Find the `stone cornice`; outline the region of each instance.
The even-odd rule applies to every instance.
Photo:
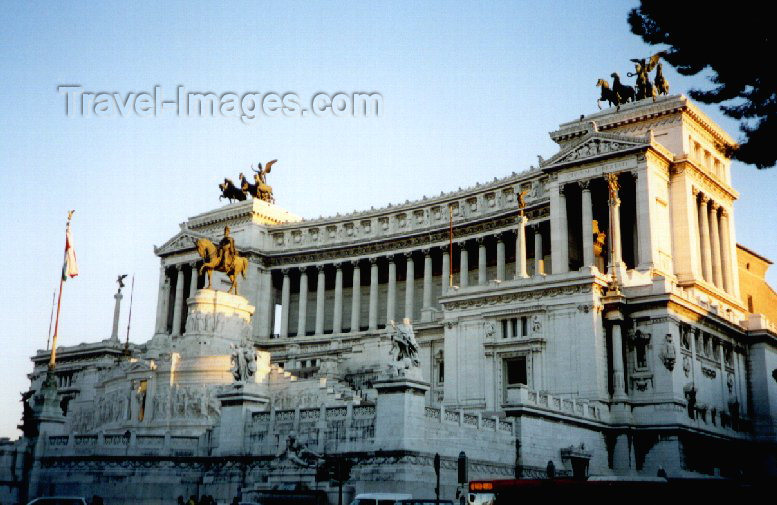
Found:
[[[693,183],[703,192],[723,198],[727,204],[739,198],[739,193],[730,186],[717,179],[712,177],[692,159],[686,156],[676,157],[670,171],[674,173],[680,173],[686,169],[690,169],[694,179]]]

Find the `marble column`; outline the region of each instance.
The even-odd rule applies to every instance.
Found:
[[[378,324],[378,276],[378,267],[377,258],[369,258],[370,268],[370,286],[368,322],[370,330],[377,330]]]
[[[527,219],[523,214],[518,219],[518,224],[516,234],[516,271],[515,278],[528,278],[527,267],[527,254],[526,245],[525,230]]]
[[[649,178],[649,167],[643,172],[638,172],[632,173],[635,179],[636,197],[636,223],[637,233],[636,256],[638,268],[643,271],[647,271],[653,267],[653,242],[651,222],[651,201],[655,202],[651,189],[651,182]]]
[[[270,270],[266,270],[261,267],[258,268],[259,281],[258,300],[256,309],[259,319],[257,322],[257,336],[268,339],[272,337],[274,310],[275,310],[273,297],[274,297],[272,281],[272,274]]]
[[[116,343],[119,343],[118,329],[120,314],[120,306],[123,296],[120,290],[114,294],[115,303],[112,329],[111,340]]]
[[[335,277],[334,303],[333,324],[333,333],[337,334],[342,333],[343,294],[343,282],[342,263],[335,263],[336,272]]]
[[[412,252],[405,253],[406,263],[405,306],[404,304],[404,317],[413,320],[414,292],[414,282],[415,274],[414,261]]]
[[[709,207],[709,217],[710,237],[712,256],[712,263],[713,283],[722,290],[723,286],[721,260],[721,248],[719,232],[718,211],[719,205],[712,201]]]
[[[308,289],[308,284],[307,267],[300,267],[299,295],[298,312],[297,336],[306,336],[307,309]]]
[[[162,334],[166,333],[167,319],[168,309],[167,304],[169,295],[167,291],[169,283],[165,267],[163,265],[160,269],[159,284],[157,309],[156,322],[156,334]]]
[[[441,281],[442,285],[441,290],[442,295],[445,295],[448,291],[450,287],[451,280],[450,263],[450,249],[448,245],[446,245],[441,247],[442,255],[442,264]]]
[[[496,255],[497,259],[496,270],[496,279],[499,281],[505,281],[505,246],[502,233],[496,235],[497,242],[496,247]]]
[[[724,290],[728,292],[733,292],[733,287],[731,275],[733,270],[733,267],[731,261],[731,254],[730,233],[728,217],[728,212],[725,208],[721,208],[720,221],[721,262],[723,286]]]
[[[351,333],[360,331],[360,314],[361,288],[360,290],[361,283],[360,268],[358,259],[351,262],[353,268],[352,281],[352,296],[350,330]]]
[[[423,305],[422,310],[432,309],[433,270],[432,259],[430,249],[423,249],[424,257],[423,286]]]
[[[176,285],[175,298],[173,310],[173,321],[172,336],[180,336],[182,328],[183,308],[184,276],[182,269],[182,264],[176,264],[175,268],[177,272],[176,277]]]
[[[386,316],[386,324],[389,325],[391,321],[395,321],[396,319],[395,311],[396,299],[396,264],[393,255],[388,255],[388,284],[387,293]]]
[[[581,192],[581,206],[583,257],[583,267],[594,267],[595,261],[593,247],[593,224],[592,206],[590,186],[590,180],[579,181]]]
[[[610,226],[610,256],[609,260],[610,266],[610,274],[614,273],[622,264],[622,249],[620,219],[620,212],[619,208],[621,203],[618,192],[617,174],[607,174],[610,188],[609,208]]]
[[[544,270],[543,247],[541,229],[540,224],[536,224],[534,228],[534,238],[535,242],[534,247],[534,275],[542,275],[545,273]]]
[[[485,285],[487,281],[487,252],[486,245],[484,237],[478,237],[476,240],[478,244],[478,285]]]
[[[189,297],[193,297],[197,291],[198,277],[198,271],[197,262],[190,263],[191,271],[190,288],[189,293]]]
[[[325,298],[325,276],[324,265],[317,265],[317,278],[316,307],[315,330],[315,335],[322,335],[324,332],[324,320]]]
[[[699,201],[698,213],[699,215],[700,242],[700,246],[702,265],[702,272],[704,280],[711,283],[713,282],[712,267],[708,213],[708,208],[709,198],[705,195],[701,194]]]
[[[460,288],[464,288],[468,287],[469,279],[469,266],[468,255],[467,242],[463,241],[459,243],[460,251],[460,282],[459,284]]]
[[[509,319],[505,320],[506,333],[505,337],[508,338],[513,338],[515,334],[514,333],[513,321],[512,319]]]
[[[280,338],[287,338],[289,335],[289,321],[290,299],[290,281],[288,268],[283,268],[282,273],[281,308]]]
[[[569,242],[568,221],[565,191],[565,185],[561,184],[559,188],[558,202],[559,208],[559,213],[557,221],[558,225],[558,230],[554,230],[558,235],[555,241],[551,238],[551,249],[556,243],[560,249],[557,255],[558,262],[555,261],[555,256],[552,265],[552,273],[565,273],[569,271]]]

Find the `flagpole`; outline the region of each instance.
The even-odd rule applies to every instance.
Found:
[[[56,316],[49,363],[49,369],[52,370],[56,367],[56,350],[58,334],[58,324],[59,320],[63,285],[66,273],[64,271],[60,278],[59,291],[57,306]],[[70,226],[70,222],[74,211],[69,211],[66,226],[65,257],[65,262],[67,262],[68,246],[68,241],[67,232]]]
[[[50,321],[47,338],[47,343],[46,350],[48,351],[50,348],[51,337],[51,333],[53,322],[54,310],[54,306],[56,298],[56,289],[52,293],[52,302],[50,316]]]
[[[124,355],[129,355],[129,338],[131,321],[132,311],[132,307],[134,292],[134,273],[132,279],[131,292],[130,305],[129,310],[127,330],[124,351]]]

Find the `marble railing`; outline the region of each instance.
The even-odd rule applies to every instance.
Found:
[[[505,407],[509,409],[524,406],[535,408],[575,417],[582,418],[592,421],[603,421],[603,415],[605,411],[600,406],[582,399],[566,398],[549,394],[544,392],[531,390],[522,385],[516,385],[512,386],[507,386],[507,396]]]
[[[375,434],[376,408],[370,405],[358,405],[348,404],[344,406],[312,408],[301,408],[285,410],[274,410],[253,413],[248,422],[247,432],[250,439],[248,446],[254,454],[275,454],[292,431],[296,433],[299,442],[312,450],[330,452],[346,447],[350,450],[368,449],[374,440]]]
[[[474,414],[468,413],[462,410],[448,410],[443,406],[438,407],[425,407],[425,417],[427,422],[443,424],[482,431],[502,432],[508,434],[516,434],[516,429],[514,419],[506,420],[497,416],[484,416],[479,412]]]
[[[101,433],[60,435],[48,437],[47,451],[57,456],[84,455],[158,455],[193,456],[204,454],[207,449],[202,438],[194,435],[181,435],[138,433],[128,431],[124,433],[105,434]]]

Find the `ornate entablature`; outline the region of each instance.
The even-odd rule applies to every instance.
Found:
[[[275,251],[292,252],[296,250],[326,249],[369,243],[370,247],[385,241],[395,241],[395,248],[404,238],[422,234],[427,242],[443,241],[449,225],[450,213],[458,237],[471,233],[477,233],[476,223],[485,220],[492,222],[506,216],[517,215],[518,200],[517,195],[520,191],[528,190],[526,215],[531,220],[542,220],[548,217],[547,204],[548,200],[543,175],[539,170],[531,170],[489,183],[431,199],[424,199],[399,206],[310,221],[272,227],[269,253]]]
[[[601,133],[593,129],[581,138],[571,142],[562,148],[560,152],[544,162],[541,167],[544,172],[551,173],[573,166],[591,163],[597,165],[596,175],[598,176],[609,171],[620,171],[637,168],[635,163],[609,167],[602,163],[608,159],[643,152],[649,148],[653,148],[666,157],[671,160],[672,156],[667,150],[648,137],[634,137],[617,134],[611,134]]]

